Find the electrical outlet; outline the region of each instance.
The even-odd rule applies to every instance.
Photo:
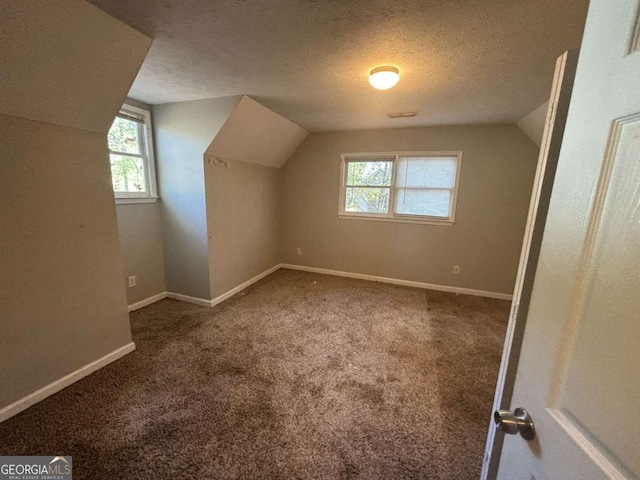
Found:
[[[299,246],[297,249],[297,255],[302,255],[302,250]]]
[[[460,266],[454,266],[453,269],[453,274],[460,274]]]
[[[136,285],[136,277],[135,275],[133,276],[129,276],[128,279],[128,286],[131,287],[135,287]]]

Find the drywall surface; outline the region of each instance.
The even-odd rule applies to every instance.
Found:
[[[3,173],[0,177],[0,223],[2,227],[0,238],[0,289],[3,299],[0,307],[0,408],[9,404],[93,361],[131,342],[121,258],[105,135],[2,115],[0,115]]]
[[[297,148],[309,133],[294,123],[265,107],[249,97],[244,96],[229,117],[207,150],[207,154],[219,156],[225,159],[230,159],[276,167],[280,168]]]
[[[34,0],[0,2],[0,63],[2,70],[0,77],[0,113],[106,134],[126,95],[151,44],[151,39],[84,1],[74,0],[39,1]]]
[[[540,148],[543,135],[549,103],[548,101],[534,110],[517,122],[518,127]]]
[[[124,284],[126,289],[128,306],[166,291],[161,218],[159,203],[144,203],[142,204],[121,204],[116,207],[120,243],[124,262]],[[127,276],[136,276],[136,287],[128,287]]]
[[[0,131],[2,174],[0,178],[0,262],[2,266],[0,316],[0,409],[129,344],[131,339],[126,296],[122,281],[124,276],[110,172],[106,134],[131,85],[151,43],[150,39],[81,0],[62,0],[53,2],[25,1],[2,2],[0,9],[0,33],[2,74],[0,78]]]
[[[280,263],[280,195],[279,169],[245,162],[229,161],[227,168],[205,161],[207,200],[207,214],[209,230],[209,259],[211,282],[211,297],[215,298],[274,266]]]
[[[153,107],[154,134],[159,193],[161,200],[162,225],[167,291],[202,299],[211,299],[204,172],[203,156],[208,147],[242,97],[228,97],[159,105]]]
[[[129,305],[139,302],[166,291],[161,215],[159,203],[148,203],[118,204],[116,209],[120,242],[123,256],[125,277],[124,281]],[[152,106],[128,97],[125,103],[150,111]],[[136,276],[136,287],[129,287],[127,278],[131,276]]]
[[[514,125],[495,125],[375,130],[311,134],[282,168],[283,206],[283,236],[281,259],[287,263],[436,284],[512,294],[538,155],[537,147]],[[426,225],[345,219],[338,219],[341,154],[360,152],[429,151],[463,150],[463,155],[455,226]],[[453,265],[461,266],[461,275],[452,275]],[[302,249],[302,256],[295,253],[298,247]]]

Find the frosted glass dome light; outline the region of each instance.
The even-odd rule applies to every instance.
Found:
[[[382,66],[373,69],[370,73],[369,82],[374,88],[381,90],[385,90],[389,89],[397,84],[400,78],[398,68],[391,66]]]

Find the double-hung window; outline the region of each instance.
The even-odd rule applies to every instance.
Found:
[[[110,158],[112,183],[115,197],[117,203],[137,203],[152,202],[157,199],[156,185],[151,130],[151,123],[150,112],[136,107],[125,104],[116,117],[108,134],[108,143]]]
[[[348,154],[342,156],[342,165],[341,188],[339,216],[343,218],[352,218],[419,223],[433,223],[449,225],[454,224],[458,182],[463,152],[421,152],[417,153]]]

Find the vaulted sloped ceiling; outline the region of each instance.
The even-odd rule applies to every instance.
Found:
[[[85,2],[23,0],[0,3],[0,66],[0,113],[100,133],[107,133],[143,61],[151,43],[151,39]]]
[[[308,134],[308,132],[292,122],[261,105],[251,98],[244,96],[224,124],[206,151],[206,155],[213,157],[218,157],[222,160],[237,160],[279,168],[283,165]]]
[[[310,131],[516,121],[548,99],[555,61],[563,51],[579,46],[589,0],[215,0],[89,0],[97,6],[154,38],[154,43],[129,95],[152,104],[245,94]],[[366,83],[370,68],[390,63],[401,69],[401,83],[387,92],[376,91]],[[415,118],[389,119],[388,112],[419,111]]]

